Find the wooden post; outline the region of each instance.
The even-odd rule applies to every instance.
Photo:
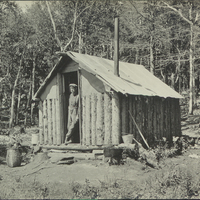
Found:
[[[128,133],[129,124],[128,123],[128,99],[124,94],[122,97],[122,108],[121,112],[122,126],[122,133]]]
[[[143,129],[143,134],[146,140],[147,136],[147,127],[148,129],[147,123],[148,119],[147,121],[148,114],[147,116],[147,99],[148,101],[147,97],[143,96],[142,101],[142,110],[143,124],[142,123]]]
[[[141,101],[140,96],[136,96],[136,120],[135,120],[137,125],[138,125],[139,128],[142,132],[141,125]],[[138,130],[136,127],[136,135],[135,139],[140,142],[141,140],[141,138]]]
[[[52,132],[53,138],[53,144],[56,145],[57,144],[56,131],[56,99],[52,99],[52,121],[53,125],[52,123],[53,130],[52,128],[53,134]]]
[[[82,84],[81,77],[81,71],[82,70],[78,69],[78,87],[79,101],[79,111],[78,109],[79,113],[78,112],[79,116],[79,132],[80,144],[82,144],[82,136],[83,138],[82,133],[82,128],[81,130],[82,124],[82,105],[81,101],[82,95],[82,87],[81,82]]]
[[[128,110],[132,113],[133,113],[132,109],[133,110],[132,100],[132,96],[130,94],[128,98],[129,98],[128,104],[129,102]],[[129,119],[129,130],[130,134],[133,134],[133,123],[131,119],[131,117],[127,118]]]
[[[171,121],[171,98],[169,98],[168,101],[168,120],[169,134],[169,140],[171,143],[172,139],[172,128],[171,124],[172,126]]]
[[[63,114],[63,110],[62,107],[63,109],[62,102],[63,104],[62,97],[62,77],[60,73],[57,73],[57,80],[56,84],[57,88],[56,93],[57,91],[56,97],[57,95],[56,108],[56,115],[57,121],[56,119],[57,129],[57,145],[60,145],[62,141],[62,135],[64,135],[64,128],[63,124],[64,120]]]
[[[136,122],[136,96],[132,96],[131,100],[132,104],[132,115]],[[133,122],[132,130],[134,138],[136,139],[136,126]],[[131,120],[132,122],[132,119]]]
[[[176,110],[177,114],[177,133],[178,131],[177,135],[180,136],[181,136],[181,115],[180,108],[179,99],[176,99],[176,104],[177,112]]]
[[[61,144],[60,129],[61,128],[60,125],[60,111],[59,104],[59,100],[57,97],[56,102],[56,144],[59,145]]]
[[[104,123],[104,104],[103,95],[102,93],[98,93],[97,96],[97,112],[96,127],[96,143],[97,145],[101,145],[103,144],[104,136],[104,132],[103,128],[104,124],[103,121]]]
[[[47,105],[48,119],[48,144],[51,145],[52,143],[52,128],[51,126],[52,118],[51,108],[52,109],[51,105],[52,107],[51,103],[51,99],[47,99]]]
[[[120,103],[119,94],[115,92],[113,92],[112,101],[112,144],[119,144],[121,136],[121,127],[120,110]]]
[[[164,138],[164,112],[163,108],[164,110],[163,105],[163,99],[161,99],[161,106],[160,115],[161,113],[160,125],[161,127],[160,128],[161,134],[160,132],[161,138],[161,140],[163,136]]]
[[[157,98],[155,97],[153,97],[153,133],[152,138],[153,136],[153,142],[156,142],[154,140],[156,136],[156,139],[158,134],[157,131],[157,111],[156,113],[157,109]]]
[[[48,120],[47,109],[47,102],[46,98],[43,102],[43,111],[44,125],[44,144],[47,144],[48,142],[48,122],[47,118]]]
[[[147,140],[149,145],[151,145],[153,132],[153,125],[152,127],[153,123],[153,97],[148,97],[148,133]]]
[[[86,97],[84,96],[82,96],[82,137],[81,144],[84,145],[86,144]]]
[[[168,140],[169,138],[169,131],[170,133],[169,128],[169,123],[168,125],[169,119],[168,120],[169,116],[169,113],[168,115],[169,111],[169,106],[168,99],[166,99],[165,102],[165,122],[166,136],[165,136]]]
[[[157,139],[159,139],[160,141],[161,137],[160,124],[161,120],[160,122],[160,116],[161,106],[160,97],[157,97],[156,106],[157,104],[156,109],[156,113],[157,117],[156,115],[157,119],[156,118],[157,122],[157,136],[156,134]]]
[[[96,145],[96,128],[97,112],[97,98],[95,93],[94,92],[91,96],[91,131],[92,145]]]
[[[107,92],[105,92],[104,95],[104,117],[105,133],[104,144],[111,144],[112,142],[112,137],[111,139],[112,133],[111,135],[112,131],[112,105],[111,98]]]
[[[87,95],[86,98],[86,118],[85,116],[86,124],[86,145],[90,145],[91,143],[90,139],[91,129],[91,120],[90,116],[91,112],[91,100],[90,102],[91,98],[90,95]]]
[[[175,116],[174,116],[176,112],[174,104],[175,104],[175,99],[171,99],[170,103],[171,105],[171,109],[170,114],[171,112],[171,133],[172,137],[175,136],[176,132],[176,131],[175,128],[176,130],[175,124],[176,124],[175,120]]]
[[[163,107],[164,121],[164,130],[163,137],[166,137],[167,139],[167,132],[168,134],[167,125],[167,99],[164,99],[163,103]]]
[[[41,100],[39,103],[39,136],[40,140],[39,138],[40,144],[43,144],[44,140],[43,124],[43,104]]]

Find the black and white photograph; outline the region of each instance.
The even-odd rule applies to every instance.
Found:
[[[0,199],[200,199],[200,62],[200,0],[54,0],[16,1],[0,0]]]

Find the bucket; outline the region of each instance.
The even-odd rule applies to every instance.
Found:
[[[17,149],[8,149],[7,152],[6,161],[8,166],[11,167],[16,167],[21,165],[22,156],[21,155],[20,151]]]
[[[32,134],[32,140],[31,141],[32,145],[37,145],[38,144],[39,136],[38,134]]]
[[[133,136],[133,134],[126,134],[128,135],[123,135],[122,138],[124,143],[127,144],[132,144]]]

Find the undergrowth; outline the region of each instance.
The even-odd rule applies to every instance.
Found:
[[[93,186],[87,178],[84,184],[81,184],[76,182],[72,182],[68,185],[57,183],[41,184],[36,180],[32,182],[28,182],[19,177],[8,183],[7,180],[4,184],[2,180],[0,182],[1,191],[0,196],[1,199],[57,199],[64,199],[68,198],[75,199],[147,199],[181,199],[198,198],[200,190],[200,177],[199,175],[200,171],[198,165],[192,166],[189,168],[185,165],[176,166],[172,165],[169,169],[161,170],[157,171],[147,178],[138,182],[139,181],[111,180],[99,181],[99,186]]]

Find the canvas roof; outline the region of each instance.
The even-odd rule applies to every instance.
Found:
[[[119,72],[120,76],[118,77],[114,75],[114,61],[98,57],[85,54],[81,54],[73,52],[67,52],[66,55],[79,64],[80,68],[82,68],[96,76],[96,77],[109,86],[114,90],[123,94],[137,95],[150,96],[157,96],[167,98],[167,97],[176,98],[184,98],[180,94],[175,91],[147,70],[144,66],[130,63],[123,62],[119,62]],[[58,63],[52,70],[45,80],[44,82],[36,93],[34,97],[37,98],[43,87],[45,87],[48,81],[54,73],[53,72],[59,67]],[[62,60],[60,59],[59,63]]]

